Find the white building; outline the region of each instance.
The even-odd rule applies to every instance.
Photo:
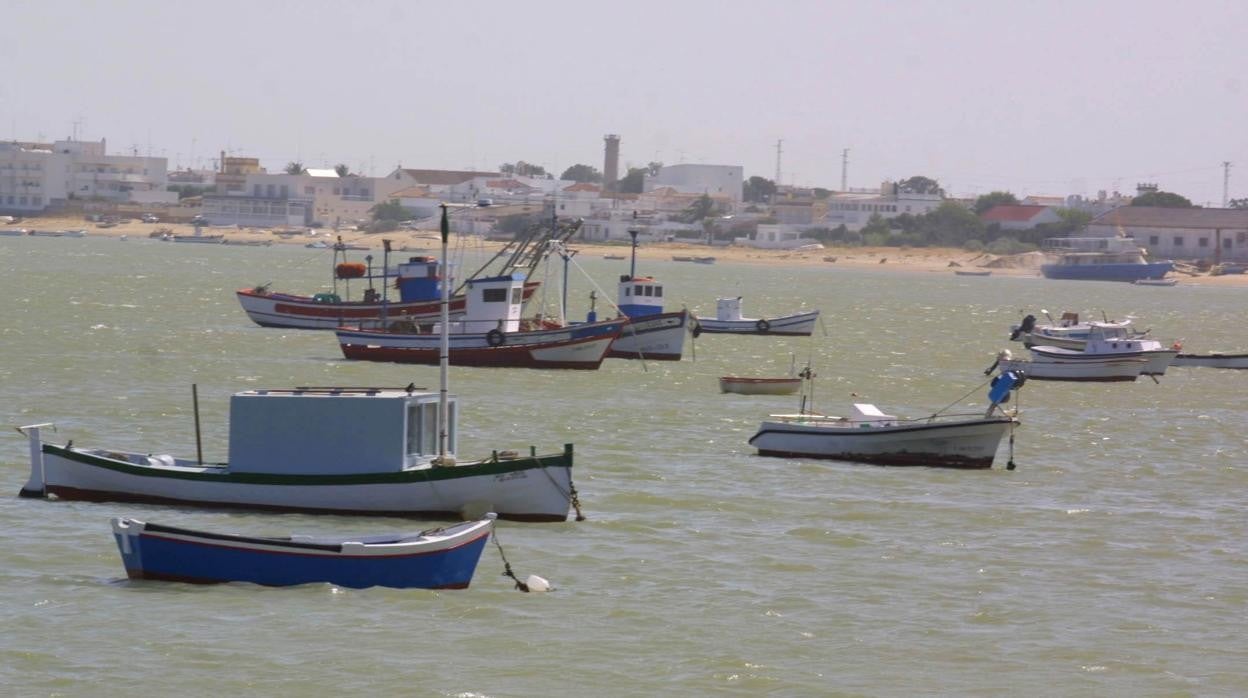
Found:
[[[823,246],[816,240],[804,237],[801,229],[797,226],[782,224],[759,224],[756,233],[753,237],[735,238],[733,242],[737,245],[765,249],[794,249],[811,245]]]
[[[631,242],[630,230],[638,230],[638,241],[663,242],[679,239],[699,240],[703,238],[703,227],[699,224],[688,224],[668,220],[663,216],[651,212],[643,214],[615,210],[599,212],[594,217],[584,219],[579,237],[585,241],[602,242],[614,241],[621,242]]]
[[[827,210],[822,220],[823,225],[832,229],[844,224],[849,231],[859,231],[877,214],[886,219],[894,218],[903,214],[923,215],[939,207],[944,199],[938,194],[919,194],[898,192],[893,182],[883,182],[878,190],[864,189],[853,189],[843,192],[835,192],[827,201]]]
[[[69,200],[104,200],[120,202],[176,204],[178,199],[177,193],[167,191],[167,162],[166,158],[113,155],[106,154],[106,140],[100,142],[67,140],[46,144],[18,143],[0,143],[0,210],[20,212],[35,212],[64,205]]]
[[[661,167],[655,176],[648,175],[644,178],[643,191],[647,192],[664,187],[669,187],[679,192],[691,194],[705,194],[722,197],[731,202],[734,210],[741,204],[743,196],[743,166],[687,164]]]
[[[1107,237],[1126,236],[1133,237],[1140,246],[1145,247],[1154,259],[1205,260],[1213,262],[1248,261],[1248,210],[1236,209],[1143,207],[1139,206],[1123,206],[1103,214],[1092,220],[1083,235],[1089,237]]]
[[[371,209],[379,203],[389,200],[394,192],[404,188],[400,181],[389,178],[377,178],[354,175],[340,176],[334,169],[309,169],[301,174],[254,172],[245,175],[241,188],[232,195],[204,196],[203,215],[214,224],[258,226],[321,224],[327,226],[345,225],[369,218]]]

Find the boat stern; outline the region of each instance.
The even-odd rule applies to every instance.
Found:
[[[19,497],[26,498],[46,498],[43,453],[41,435],[42,429],[50,427],[55,431],[55,423],[42,423],[18,427],[18,431],[28,438],[31,470],[27,483],[19,491]]]

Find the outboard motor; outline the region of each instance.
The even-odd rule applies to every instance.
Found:
[[[998,405],[1009,401],[1011,392],[1019,389],[1025,384],[1026,378],[1025,372],[1017,370],[1003,372],[991,380],[989,395],[990,403],[988,414]]]
[[[1035,328],[1036,319],[1034,315],[1030,314],[1024,317],[1020,325],[1012,331],[1009,339],[1012,341],[1017,341],[1021,335],[1030,333]]]

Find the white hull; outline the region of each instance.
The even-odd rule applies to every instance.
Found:
[[[1200,355],[1194,354],[1179,354],[1170,365],[1174,366],[1222,368],[1227,369],[1248,369],[1248,354],[1243,353],[1235,354],[1214,353]]]
[[[797,393],[801,386],[802,378],[762,378],[728,377],[719,377],[719,385],[722,393],[778,395],[785,395]]]
[[[490,510],[505,518],[536,520],[564,520],[568,513],[571,472],[568,466],[541,467],[508,471],[505,466],[479,468],[481,475],[451,476],[456,468],[474,468],[473,463],[443,468],[425,467],[429,479],[392,477],[370,482],[368,476],[298,476],[230,475],[227,467],[205,467],[181,460],[178,465],[138,465],[147,459],[143,454],[122,454],[72,447],[73,458],[45,450],[42,454],[42,482],[45,493],[68,499],[196,504],[214,506],[352,514],[401,515],[455,515],[473,519]]]
[[[990,468],[1002,438],[1013,422],[1011,418],[1000,417],[926,423],[919,421],[898,426],[834,426],[837,422],[831,419],[808,416],[765,420],[750,442],[763,455],[822,458],[889,465],[908,465],[975,468]]]
[[[696,317],[698,331],[705,333],[755,334],[764,335],[791,335],[808,336],[812,334],[819,315],[818,310],[771,319],[744,318],[733,320],[722,320],[714,318]]]
[[[1146,363],[1144,359],[1113,359],[1070,361],[1046,361],[1006,360],[999,361],[999,368],[1002,372],[1009,371],[1022,371],[1028,379],[1064,381],[1109,382],[1137,380]]]
[[[1152,349],[1118,354],[1101,352],[1091,354],[1084,350],[1066,349],[1050,346],[1031,347],[1034,363],[1045,361],[1055,361],[1068,362],[1089,361],[1098,362],[1103,360],[1124,359],[1141,359],[1145,362],[1140,371],[1140,375],[1163,375],[1179,352],[1175,349]]]
[[[636,318],[623,328],[619,336],[613,342],[607,354],[608,358],[631,358],[655,360],[681,360],[688,316],[685,311],[675,313],[666,313],[659,315]]]

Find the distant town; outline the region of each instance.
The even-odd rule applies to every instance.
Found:
[[[11,221],[40,216],[145,216],[167,222],[264,229],[347,229],[381,233],[401,228],[433,229],[441,203],[467,208],[452,218],[455,231],[502,239],[552,216],[583,219],[579,237],[590,242],[628,241],[633,230],[639,239],[796,250],[809,245],[943,246],[1010,254],[1037,249],[1046,238],[1130,236],[1152,256],[1202,262],[1248,261],[1248,199],[1227,199],[1221,208],[1200,207],[1154,183],[1139,183],[1133,193],[1099,191],[1095,197],[1042,195],[999,191],[972,198],[949,197],[937,181],[920,174],[866,188],[848,187],[844,170],[839,188],[786,186],[761,176],[746,177],[740,165],[650,163],[620,172],[620,135],[604,136],[601,168],[585,164],[572,165],[558,176],[523,161],[502,164],[493,172],[397,168],[383,177],[364,176],[345,166],[315,169],[293,161],[280,172],[267,172],[256,158],[221,153],[210,169],[168,169],[167,158],[107,153],[106,141],[0,142],[0,214]]]

